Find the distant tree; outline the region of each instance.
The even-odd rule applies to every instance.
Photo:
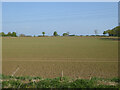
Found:
[[[1,36],[5,36],[6,34],[3,32],[0,33]]]
[[[69,36],[69,32],[65,33],[63,33],[63,36]]]
[[[16,32],[12,32],[11,36],[13,37],[17,37]]]
[[[7,36],[11,36],[13,34],[10,32],[8,32]]]
[[[25,37],[25,34],[20,34],[19,37]]]
[[[68,35],[71,33],[67,32]]]
[[[71,36],[77,36],[73,34],[74,35],[68,35]]]
[[[106,31],[109,35],[110,36],[114,36],[114,31],[112,30],[108,30]]]
[[[120,37],[120,26],[118,26],[112,29],[114,31],[115,35],[116,36]]]
[[[105,33],[108,33],[110,37],[111,36],[116,36],[120,37],[120,26],[118,26],[116,27],[111,30],[110,29],[105,31],[107,32]],[[104,32],[103,31],[103,33],[104,33]]]
[[[6,34],[3,32],[1,32],[0,35],[5,37],[6,36],[17,37],[16,32],[11,32],[13,33],[9,32]]]
[[[45,35],[45,32],[42,32],[43,36]]]
[[[107,34],[107,31],[104,31],[103,33],[104,35]]]
[[[54,36],[58,36],[57,32],[55,30],[53,34]]]
[[[97,35],[98,34],[98,30],[94,30],[95,35]]]

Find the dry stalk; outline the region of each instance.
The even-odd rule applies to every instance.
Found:
[[[16,69],[13,73],[12,76],[14,76],[16,72],[20,69],[18,65]]]
[[[63,75],[63,71],[62,69],[61,76],[61,80],[62,82]]]

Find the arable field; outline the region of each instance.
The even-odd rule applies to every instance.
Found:
[[[18,37],[14,38],[4,37],[2,40],[2,61],[3,59],[2,66],[3,74],[6,75],[10,75],[14,74],[16,76],[37,76],[46,78],[52,78],[61,76],[61,72],[63,71],[63,75],[66,76],[76,78],[80,78],[99,77],[110,78],[119,76],[118,75],[118,41],[112,40],[104,40],[99,38],[87,37]]]

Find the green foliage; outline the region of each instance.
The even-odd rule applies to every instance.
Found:
[[[107,31],[104,31],[103,33],[104,35],[107,34]]]
[[[57,32],[55,30],[53,34],[54,36],[58,36]]]
[[[99,85],[95,87],[98,88],[119,88],[117,84],[117,86],[109,85]]]
[[[7,36],[12,36],[12,33],[10,32],[8,32]]]
[[[116,32],[113,32],[117,34],[116,35],[120,37],[120,26],[118,26],[112,29],[112,30]]]
[[[13,37],[17,37],[16,32],[12,32],[11,36]]]
[[[0,36],[5,36],[5,34],[6,33],[2,32],[1,31]]]
[[[120,26],[118,26],[116,27],[111,30],[104,31],[103,34],[107,34],[108,32],[109,36],[120,36]]]
[[[115,78],[117,77],[110,79],[113,83],[114,82],[120,83],[120,78]]]
[[[91,80],[98,81],[106,80],[104,81],[108,80],[107,79],[95,77],[92,77]]]
[[[14,81],[16,80],[11,80],[7,81],[3,81],[2,84],[2,88],[6,87],[7,88],[18,88],[20,86],[21,82],[18,80]]]
[[[112,81],[119,82],[117,81],[118,79],[119,78],[107,79],[94,77],[89,80],[90,79],[73,79],[66,77],[59,77],[51,79],[49,78],[44,79],[39,77],[31,77],[27,76],[25,77],[21,76],[23,77],[10,76],[6,76],[2,75],[3,79],[2,86],[4,88],[119,88],[119,86],[117,85],[112,85],[98,84],[98,81],[103,81],[107,82],[108,81]]]
[[[75,35],[68,35],[71,36],[77,36]]]
[[[71,84],[72,88],[94,88],[96,83],[94,80],[88,80],[82,79],[78,79],[76,80],[72,83]]]
[[[11,32],[13,33],[9,32],[7,33],[9,34],[5,34],[3,31],[2,33],[1,31],[0,36],[5,37],[7,36],[12,37],[17,37],[17,36],[16,32]]]
[[[68,31],[67,33],[63,33],[63,36],[68,36],[69,35]]]
[[[45,35],[45,32],[42,32],[43,36]]]

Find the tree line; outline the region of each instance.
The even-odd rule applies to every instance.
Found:
[[[120,26],[118,26],[116,27],[111,30],[107,30],[103,32],[104,35],[107,34],[110,36],[116,36],[120,37]]]
[[[15,32],[8,32],[6,35],[3,31],[2,33],[1,31],[0,36],[5,37],[18,37],[17,33]],[[32,37],[31,35],[20,34],[19,37]],[[76,36],[74,35],[69,35],[69,32],[65,32],[67,33],[63,33],[63,36]],[[56,32],[58,31],[54,31],[53,36],[61,36]],[[45,32],[42,32],[42,35],[38,35],[38,37],[45,36]],[[35,34],[33,37],[36,37]]]
[[[3,32],[2,33],[1,31],[0,36],[7,37],[17,37],[17,36],[16,32],[11,32],[13,33],[9,32],[6,34]]]
[[[103,36],[105,36],[107,34],[110,36],[120,36],[120,26],[118,26],[116,27],[111,30],[107,30],[103,32]],[[3,31],[2,33],[1,31],[0,36],[5,37],[17,37],[19,36],[15,33],[17,32],[8,32],[6,35]],[[77,36],[75,35],[70,35],[69,32],[65,32],[67,33],[63,33],[62,36]],[[20,34],[19,37],[31,37],[33,36],[22,34]],[[53,34],[53,36],[61,36],[56,32],[58,31],[54,31]],[[38,35],[37,37],[46,36],[44,35],[47,33],[43,32],[42,32],[42,35]],[[97,35],[90,35],[93,36],[100,36],[96,34],[98,33],[97,32],[95,29],[95,34]],[[35,35],[32,37],[36,37]],[[81,34],[80,36],[82,36]],[[86,36],[88,36],[87,34]]]

